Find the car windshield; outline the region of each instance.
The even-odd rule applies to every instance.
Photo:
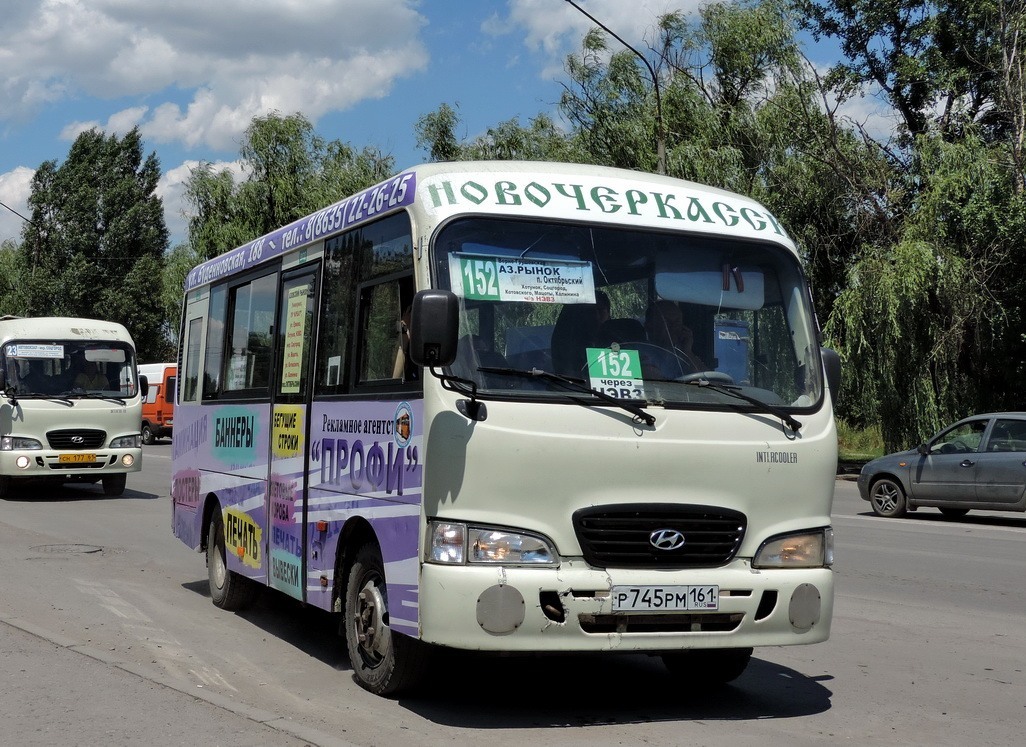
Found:
[[[129,345],[113,341],[49,340],[21,340],[7,343],[3,346],[0,364],[6,373],[7,393],[22,397],[54,397],[67,398],[100,396],[117,398],[134,396],[137,390],[134,353]]]
[[[639,230],[474,217],[454,222],[441,229],[435,242],[434,267],[438,284],[460,297],[460,334],[456,360],[447,372],[474,383],[481,396],[566,399],[568,390],[549,377],[512,375],[516,372],[545,372],[576,380],[613,397],[658,405],[743,408],[765,404],[790,410],[812,409],[822,395],[821,365],[806,285],[796,259],[784,248],[771,244]]]

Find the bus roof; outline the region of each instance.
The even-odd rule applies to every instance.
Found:
[[[131,335],[123,325],[115,322],[75,317],[8,317],[0,318],[0,343],[15,339],[41,339],[66,340],[71,339],[94,340],[113,340],[127,342],[134,345]]]
[[[245,270],[294,249],[298,249],[401,208],[407,208],[433,225],[457,214],[511,215],[581,222],[590,222],[772,240],[796,252],[795,246],[777,220],[760,203],[738,194],[693,182],[642,172],[592,165],[526,161],[478,161],[423,164],[401,172],[383,182],[330,205],[193,268],[185,279],[185,291]]]

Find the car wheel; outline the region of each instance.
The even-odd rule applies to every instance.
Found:
[[[881,478],[872,485],[870,493],[870,501],[873,511],[879,516],[889,518],[895,518],[903,516],[906,512],[906,497],[903,489],[899,483],[889,478]]]
[[[152,445],[156,439],[152,429],[148,423],[143,423],[141,430],[141,440],[144,445]]]
[[[365,543],[358,550],[347,580],[345,595],[344,625],[346,644],[354,676],[360,686],[377,695],[393,695],[413,687],[421,678],[428,664],[429,648],[419,641],[402,634],[393,633],[388,625],[388,603],[384,571],[380,551],[374,543]]]
[[[681,678],[690,686],[700,687],[704,685],[722,685],[737,679],[746,669],[750,661],[753,648],[738,648],[736,649],[694,649],[680,652],[664,653],[661,657],[666,667],[673,675]]]
[[[949,519],[956,519],[964,517],[969,511],[969,509],[961,508],[941,508],[939,509],[943,516]]]

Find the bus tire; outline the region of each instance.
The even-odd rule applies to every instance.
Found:
[[[232,611],[243,609],[251,603],[257,590],[253,582],[237,573],[227,568],[223,520],[219,508],[214,511],[208,527],[206,550],[206,560],[208,571],[208,580],[211,599],[214,605],[221,609]]]
[[[0,476],[0,498],[5,498],[10,494],[12,481],[10,476],[2,475],[4,476]]]
[[[141,440],[144,445],[151,445],[155,442],[156,438],[152,429],[148,423],[143,423],[141,427]]]
[[[106,496],[117,496],[122,495],[126,487],[127,475],[123,473],[102,477],[102,483],[103,491]]]
[[[663,662],[672,675],[681,678],[690,686],[697,688],[710,685],[723,685],[737,679],[746,669],[750,661],[753,648],[730,648],[728,649],[694,649],[676,652],[667,652],[662,655]]]
[[[405,635],[392,632],[388,626],[387,595],[383,565],[380,552],[375,542],[367,542],[358,549],[347,579],[345,596],[344,623],[345,640],[355,679],[361,687],[377,695],[395,695],[412,688],[421,678],[426,668],[429,652],[427,645]]]

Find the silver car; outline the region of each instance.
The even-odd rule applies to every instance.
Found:
[[[963,516],[971,509],[1006,511],[1026,511],[1026,412],[982,414],[961,420],[945,429],[928,442],[910,450],[880,457],[865,465],[858,478],[858,486],[862,499],[869,501],[877,516],[899,517],[920,507],[937,507],[946,516],[954,518]]]

